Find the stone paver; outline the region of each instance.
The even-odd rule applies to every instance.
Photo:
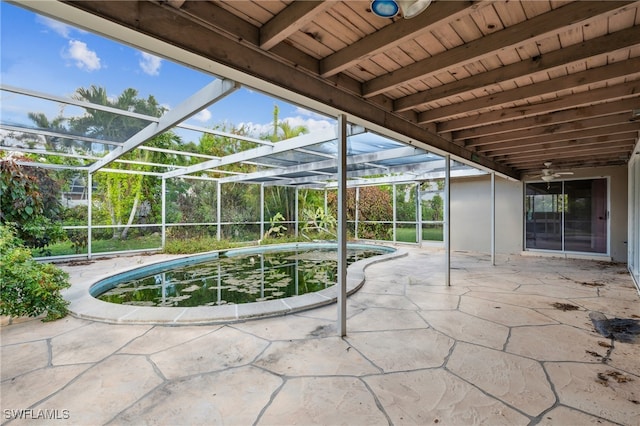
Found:
[[[436,330],[459,341],[469,342],[501,350],[506,343],[509,333],[509,328],[503,325],[494,323],[462,312],[456,311],[443,312],[437,311],[421,312],[420,315],[427,320],[428,324]]]
[[[364,425],[387,425],[388,421],[384,414],[376,405],[374,397],[361,380],[351,377],[301,377],[288,380],[260,419],[258,424],[273,425],[283,424],[312,425],[324,425],[355,424],[348,419],[357,419],[356,423]]]
[[[582,361],[586,362],[593,361],[594,357],[588,352],[597,350],[600,337],[595,333],[591,333],[565,325],[550,325],[541,327],[530,326],[516,327],[512,329],[510,338],[506,348],[507,352],[533,358],[542,361]]]
[[[207,424],[230,424],[245,425],[252,424],[269,401],[270,397],[284,382],[279,377],[250,366],[195,376],[170,382],[158,388],[118,416],[111,424],[136,425],[145,424],[154,425]]]
[[[454,342],[448,337],[429,329],[421,329],[417,330],[400,330],[359,333],[353,333],[347,337],[348,341],[376,365],[385,372],[410,370],[439,367],[443,364]]]
[[[217,371],[249,364],[270,344],[264,340],[239,331],[229,327],[223,327],[185,343],[154,354],[150,358],[166,378],[170,379],[188,376],[201,373]]]
[[[600,363],[549,363],[545,366],[554,385],[560,401],[563,404],[593,415],[618,423],[628,425],[640,425],[640,378]]]
[[[498,425],[639,425],[640,417],[640,343],[622,343],[598,334],[588,316],[593,309],[609,317],[640,319],[640,298],[624,266],[599,262],[511,255],[498,257],[497,266],[492,266],[487,255],[472,253],[453,253],[452,286],[444,286],[444,255],[441,251],[408,247],[407,256],[369,266],[363,288],[347,300],[348,336],[336,337],[336,305],[322,306],[279,317],[207,325],[109,324],[71,317],[47,324],[35,319],[2,320],[0,330],[1,405],[2,424],[135,425],[248,424],[283,425],[295,424]],[[84,297],[78,287],[113,272],[168,258],[164,255],[97,260],[89,265],[68,267],[73,285],[66,295],[76,306]],[[98,316],[109,310],[109,304],[101,303],[98,311],[91,311],[91,303],[83,305],[82,316]],[[206,320],[206,308],[181,313],[191,321]],[[59,417],[42,421],[46,415]]]
[[[487,395],[468,383],[443,370],[422,370],[412,372],[381,375],[365,379],[378,398],[394,424],[405,425],[431,425],[435,424],[454,425],[487,424],[496,425],[527,425],[530,419],[496,399]]]
[[[52,361],[53,365],[60,365],[75,364],[91,362],[96,362],[114,353],[123,346],[132,340],[146,332],[151,328],[148,326],[134,326],[124,325],[120,327],[113,327],[106,324],[96,323],[92,323],[84,327],[77,328],[68,332],[55,337],[51,339],[52,353]]]
[[[86,425],[103,424],[112,419],[115,415],[140,399],[157,386],[162,383],[162,379],[155,371],[152,364],[144,356],[120,355],[114,355],[81,373],[76,380],[33,408],[37,410],[68,410],[70,424]]]
[[[353,375],[358,376],[380,372],[372,364],[356,351],[351,349],[348,343],[337,337],[328,337],[323,339],[312,339],[288,341],[273,342],[265,352],[256,360],[255,365],[284,376],[300,376],[311,375],[320,376]]]
[[[555,402],[555,397],[546,376],[541,364],[531,359],[512,355],[499,351],[463,343],[458,343],[447,363],[447,369],[467,381],[474,384],[487,393],[530,415],[534,416],[553,406]]]
[[[8,380],[12,380],[16,377],[34,370],[47,367],[49,363],[49,352],[47,342],[43,340],[25,343],[20,343],[13,345],[2,346],[0,353],[1,367],[0,376],[3,383]]]

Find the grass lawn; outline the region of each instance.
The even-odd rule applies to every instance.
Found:
[[[427,228],[423,228],[422,233],[423,241],[444,241],[443,234],[443,228],[439,226],[437,227]]]
[[[106,252],[145,249],[155,249],[161,246],[161,235],[148,235],[140,237],[130,238],[126,240],[115,240],[111,239],[105,240],[92,240],[92,254]],[[51,256],[70,255],[77,254],[72,247],[70,241],[63,241],[46,247],[51,252]],[[34,249],[32,252],[34,257],[41,257],[39,251]],[[84,248],[79,254],[86,254],[88,249]]]
[[[415,225],[414,227],[396,228],[396,241],[412,243],[416,243],[416,230]]]
[[[161,247],[161,236],[156,234],[139,237],[133,237],[126,240],[115,240],[111,239],[101,240],[92,240],[92,254],[132,250],[156,249]],[[184,239],[176,238],[167,240],[166,253],[191,253],[221,249],[243,245],[239,243],[232,243],[228,241],[219,242],[213,237],[207,238],[196,238]],[[52,256],[72,255],[77,254],[71,245],[71,241],[65,241],[47,247]],[[416,243],[416,231],[415,227],[396,228],[396,240],[401,242]],[[443,241],[443,230],[440,226],[430,228],[423,228],[423,241]],[[33,249],[32,253],[34,257],[42,257],[38,250]],[[273,243],[290,242],[286,239],[275,239]],[[88,249],[84,248],[79,254],[86,254]],[[297,241],[294,237],[291,241]]]
[[[396,240],[400,242],[416,243],[416,231],[415,227],[406,227],[404,228],[396,228]],[[431,228],[423,228],[422,233],[423,241],[443,241],[443,231],[442,227],[433,227]]]

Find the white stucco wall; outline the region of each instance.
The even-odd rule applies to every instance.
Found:
[[[473,251],[490,253],[490,235],[491,225],[490,218],[491,208],[490,175],[477,177],[454,179],[451,185],[451,246],[453,250]],[[609,177],[610,205],[609,209],[610,255],[614,261],[626,262],[627,258],[627,190],[628,182],[626,166],[576,170],[571,179]],[[523,249],[523,184],[496,177],[496,252],[505,254],[520,253]]]
[[[451,185],[451,249],[458,250],[484,252],[490,253],[491,247],[491,198],[490,175],[477,177],[454,179]],[[496,253],[518,253],[522,252],[523,242],[522,183],[507,180],[496,177]]]

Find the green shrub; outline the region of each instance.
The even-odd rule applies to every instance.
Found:
[[[65,225],[80,226],[86,226],[88,222],[87,208],[84,206],[76,206],[76,207],[65,209],[63,212],[63,220]],[[67,239],[71,242],[71,246],[74,250],[76,254],[86,251],[88,237],[86,229],[66,229]]]
[[[21,166],[11,157],[6,158],[0,158],[0,224],[14,224],[16,234],[26,246],[39,249],[43,255],[48,255],[47,245],[66,239],[66,234],[58,222],[61,209],[60,201],[58,200],[59,186],[45,171]]]
[[[163,252],[169,254],[188,254],[204,252],[227,249],[240,246],[240,244],[231,242],[227,240],[218,241],[216,237],[211,237],[201,236],[203,237],[185,238],[178,238],[167,240]]]
[[[60,293],[61,290],[70,286],[68,282],[68,274],[51,264],[38,263],[32,257],[30,252],[15,235],[15,230],[9,226],[0,226],[0,314],[17,317],[22,316],[36,316],[46,313],[46,317],[42,321],[49,321],[64,317],[67,313],[68,302],[63,299]]]

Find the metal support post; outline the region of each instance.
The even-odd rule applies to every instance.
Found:
[[[90,261],[92,257],[92,198],[93,194],[92,187],[92,173],[88,171],[88,176],[87,180],[88,184],[88,190],[87,219],[87,257]]]
[[[260,186],[260,234],[259,239],[260,241],[264,237],[265,231],[264,226],[265,222],[264,211],[264,184],[263,182]]]
[[[299,234],[299,213],[298,209],[299,203],[299,192],[298,188],[295,188],[295,205],[294,209],[295,219],[295,237],[297,238]]]
[[[216,208],[217,233],[217,241],[221,241],[221,188],[221,184],[218,180],[216,183],[217,185]]]
[[[496,189],[495,174],[493,171],[491,174],[491,262],[494,267],[496,263]]]
[[[419,181],[416,185],[416,222],[417,220],[416,227],[416,242],[421,248],[423,239],[422,234],[422,209],[420,185]]]
[[[451,223],[450,204],[451,206],[450,198],[451,194],[450,181],[450,164],[451,160],[449,155],[445,155],[445,201],[444,205],[445,211],[444,213],[445,217],[445,228],[444,230],[446,266],[446,285],[450,287],[451,259],[451,252],[450,235]]]
[[[338,227],[337,231],[338,237],[338,270],[337,291],[338,319],[337,323],[338,335],[342,337],[346,336],[347,332],[346,325],[346,300],[347,296],[346,291],[347,266],[346,261],[347,246],[346,207],[346,199],[347,145],[347,122],[345,114],[341,114],[338,118],[338,171],[337,175],[338,183],[338,218],[337,216]]]
[[[166,242],[166,179],[164,176],[161,181],[161,246],[164,251]]]
[[[396,231],[397,223],[397,204],[396,206],[397,191],[396,184],[393,184],[392,188],[393,200],[392,202],[393,206],[393,223],[392,227],[393,233],[393,242],[395,243],[397,238]]]
[[[355,198],[355,216],[354,231],[354,235],[356,240],[359,239],[358,225],[359,217],[359,196],[360,194],[359,187],[356,187]]]

